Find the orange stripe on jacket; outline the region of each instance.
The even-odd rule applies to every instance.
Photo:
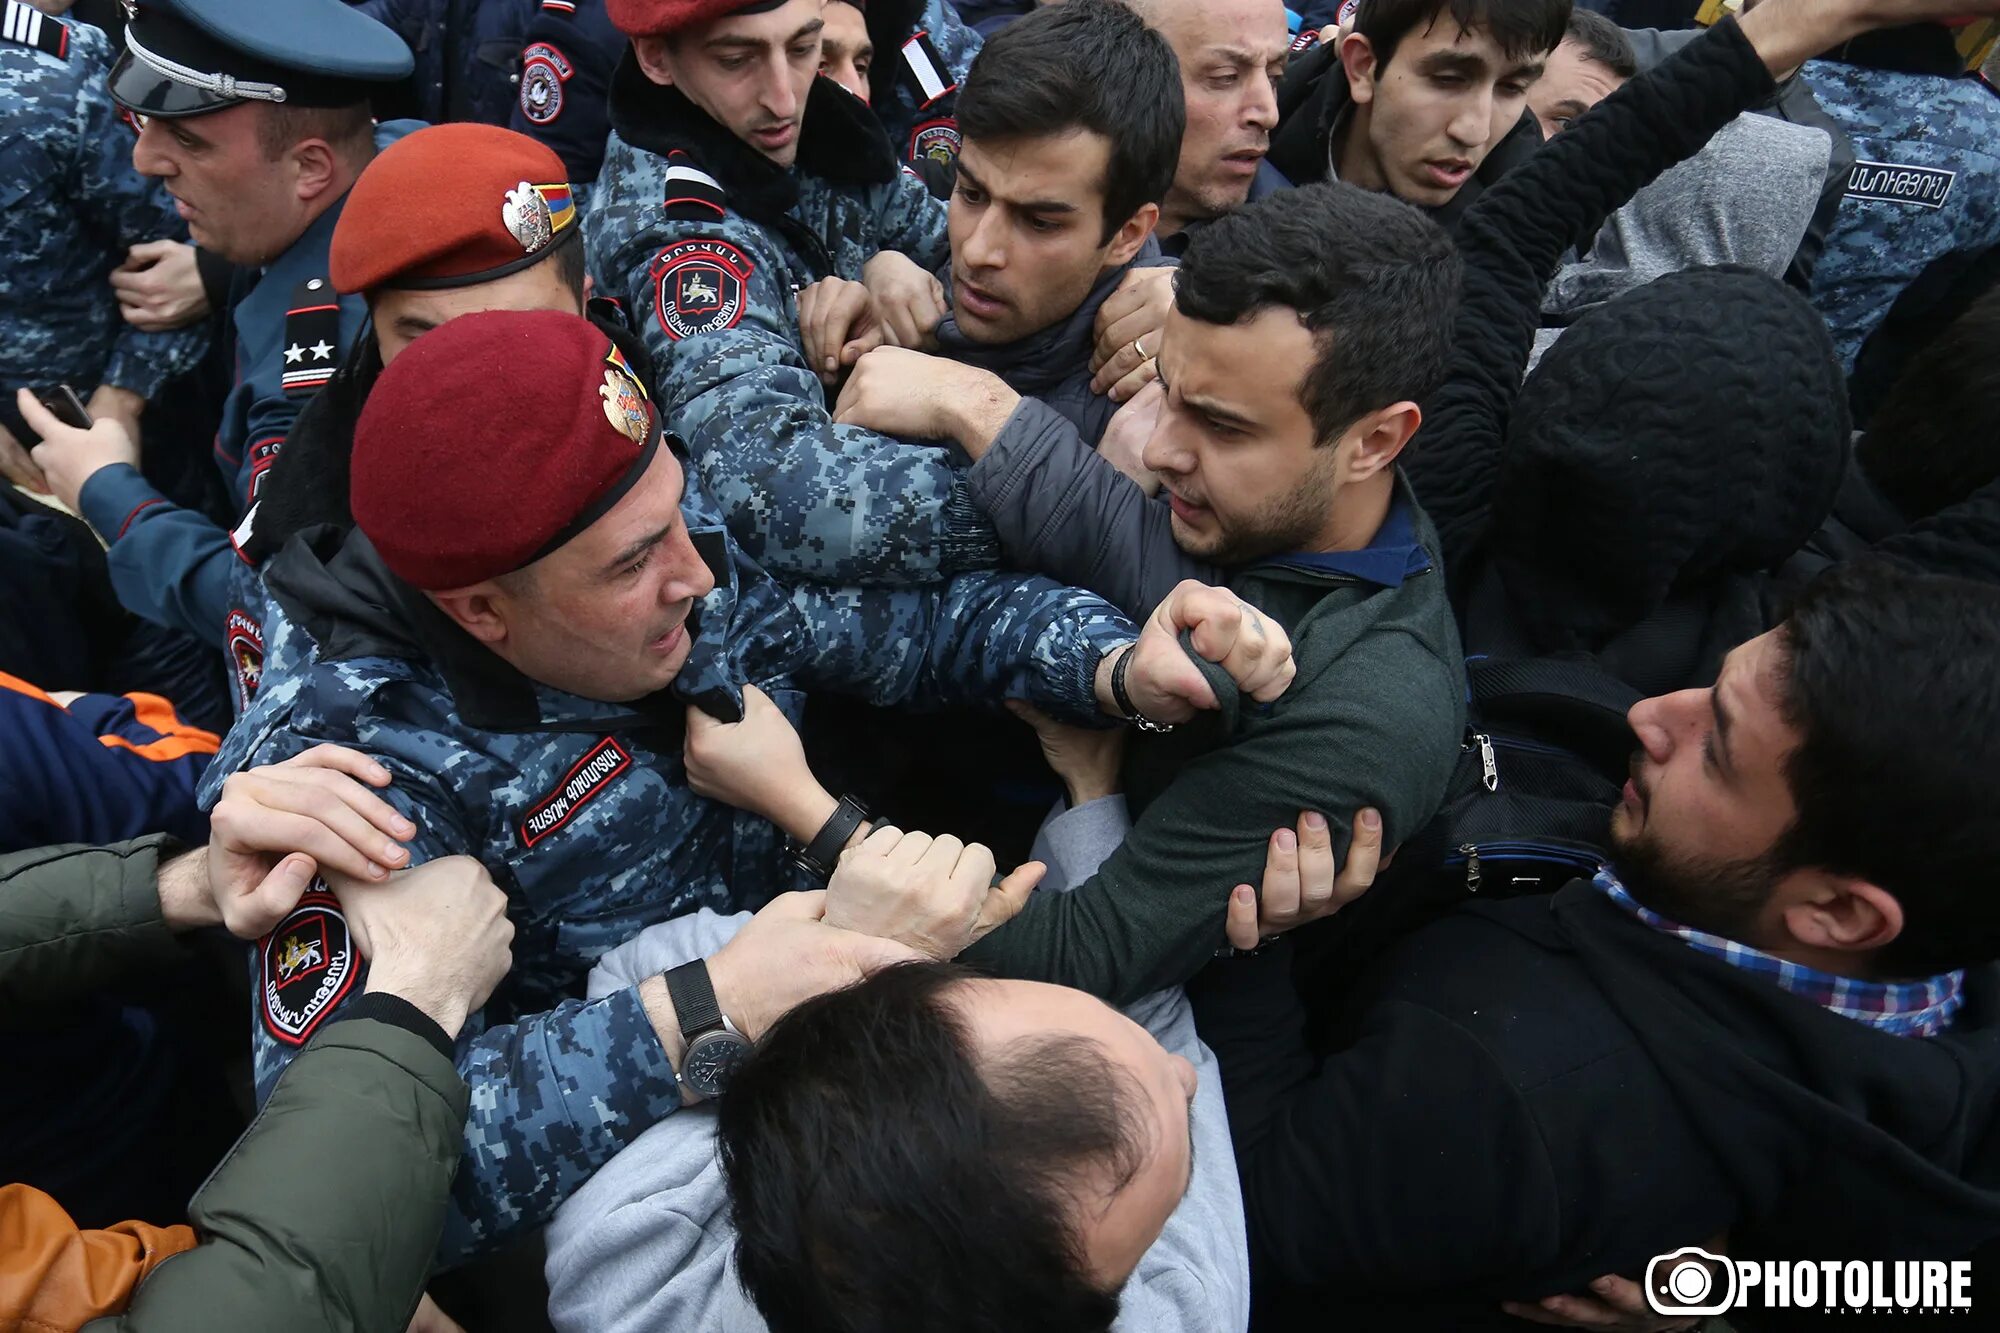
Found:
[[[138,1286],[164,1259],[194,1248],[197,1237],[185,1224],[163,1228],[132,1220],[104,1230],[80,1230],[55,1199],[25,1184],[0,1185],[0,1328],[73,1329],[94,1318],[124,1312]]]
[[[109,748],[125,748],[149,760],[167,762],[193,754],[215,754],[219,748],[220,739],[216,734],[182,722],[169,702],[160,696],[146,693],[129,693],[125,697],[133,702],[137,721],[161,734],[161,738],[141,745],[117,735],[101,735],[98,742]]]

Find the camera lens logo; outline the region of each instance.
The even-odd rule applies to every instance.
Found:
[[[1688,1247],[1652,1259],[1647,1266],[1645,1287],[1648,1303],[1656,1313],[1667,1315],[1711,1315],[1725,1313],[1736,1304],[1736,1272],[1730,1260],[1697,1247]]]

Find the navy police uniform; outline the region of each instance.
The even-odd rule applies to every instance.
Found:
[[[369,90],[409,73],[411,54],[396,35],[334,0],[302,0],[281,9],[250,0],[159,0],[141,5],[127,31],[127,50],[111,73],[110,94],[135,116],[192,117],[249,101],[332,107],[367,100]],[[341,204],[335,200],[282,254],[261,269],[239,271],[232,288],[228,329],[235,382],[226,399],[214,451],[238,515],[248,508],[302,403],[329,379],[366,317],[361,301],[337,299],[327,277],[326,251]],[[94,472],[82,488],[78,505],[110,547],[110,572],[121,600],[141,615],[219,646],[224,643],[233,556],[228,533],[197,513],[177,507],[127,464]],[[414,122],[392,122],[376,128],[378,148],[414,127]]]
[[[509,126],[546,144],[563,160],[579,207],[587,209],[590,191],[600,172],[611,130],[607,102],[612,74],[627,47],[628,39],[609,21],[603,0],[538,0],[520,55],[520,83]]]
[[[353,7],[380,22],[402,37],[414,55],[413,104],[399,110],[430,123],[467,121],[506,126],[516,97],[522,39],[533,0],[361,0]]]
[[[941,199],[949,196],[961,141],[956,119],[956,94],[983,44],[983,36],[964,21],[948,0],[877,0],[864,8],[867,28],[878,51],[869,75],[871,103],[901,161]]]

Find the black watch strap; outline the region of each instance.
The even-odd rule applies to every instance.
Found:
[[[697,959],[666,971],[663,977],[684,1038],[690,1042],[705,1031],[722,1027],[724,1020],[715,995],[705,959]]]
[[[868,815],[867,809],[852,795],[844,795],[840,799],[834,812],[813,838],[799,853],[795,859],[801,867],[821,882],[829,880],[841,852]]]
[[[1163,733],[1173,730],[1173,724],[1157,722],[1143,715],[1135,706],[1128,693],[1126,683],[1126,672],[1138,645],[1135,641],[1129,648],[1120,655],[1111,672],[1110,685],[1114,702],[1130,724],[1142,732]]]

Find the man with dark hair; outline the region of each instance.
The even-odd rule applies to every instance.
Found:
[[[110,95],[144,124],[132,153],[140,173],[164,179],[198,246],[241,267],[228,321],[235,385],[224,402],[214,452],[230,490],[236,517],[249,509],[301,406],[330,378],[366,317],[360,300],[339,301],[328,285],[327,249],[350,187],[377,151],[415,127],[411,121],[373,126],[368,100],[411,71],[410,51],[391,31],[334,0],[305,0],[281,10],[252,0],[142,0],[126,32],[127,49],[110,74]],[[225,641],[231,542],[227,530],[163,497],[139,472],[137,442],[113,420],[89,431],[53,426],[35,455],[59,498],[83,516],[109,545],[110,574],[121,600],[138,614],[221,647]]]
[[[1294,182],[1336,179],[1392,195],[1435,213],[1448,226],[1479,191],[1535,147],[1539,134],[1525,101],[1547,58],[1563,37],[1573,6],[1566,0],[1361,0],[1350,33],[1296,61],[1280,92],[1281,122],[1272,145],[1271,161]]]
[[[1544,140],[1552,139],[1573,120],[1639,72],[1632,42],[1623,30],[1596,11],[1579,7],[1573,9],[1564,38],[1549,56],[1541,77],[1531,86],[1527,102],[1538,120]]]

